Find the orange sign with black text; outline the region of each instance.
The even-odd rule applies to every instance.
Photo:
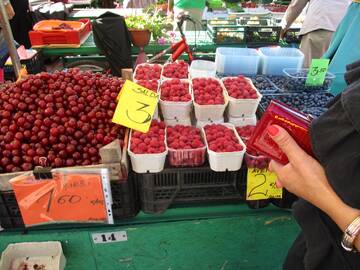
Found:
[[[27,226],[49,223],[80,222],[97,222],[106,223],[108,219],[101,177],[99,174],[69,174],[53,173],[53,179],[37,180],[31,175],[18,177],[10,181],[18,203],[24,223]]]

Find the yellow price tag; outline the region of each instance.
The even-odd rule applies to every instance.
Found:
[[[149,130],[154,112],[158,102],[158,94],[152,91],[132,82],[127,80],[123,86],[117,98],[118,103],[113,117],[112,122],[134,129],[141,132],[145,133]]]
[[[264,170],[256,168],[248,168],[247,179],[247,185],[246,200],[258,200],[274,198],[278,199],[282,199],[283,189],[281,188],[277,188],[276,185],[277,175],[271,172],[266,169]]]

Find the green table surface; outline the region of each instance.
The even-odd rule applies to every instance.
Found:
[[[67,260],[66,270],[91,270],[95,269],[116,270],[120,269],[155,270],[206,270],[231,270],[280,269],[287,252],[299,229],[291,216],[290,212],[271,207],[259,210],[252,210],[243,205],[236,204],[232,205],[226,205],[179,208],[170,209],[161,215],[149,215],[141,213],[135,218],[117,225],[75,229],[30,230],[27,234],[23,234],[19,231],[4,232],[0,234],[0,252],[10,243],[40,241],[61,241],[64,253]],[[126,231],[128,240],[123,242],[104,244],[94,244],[91,237],[93,232],[110,232],[113,231]]]
[[[95,45],[92,32],[85,42],[78,48],[45,48],[41,49],[44,56],[60,56],[83,55],[96,55],[101,54],[100,50]],[[193,32],[186,32],[187,41],[190,46],[194,46],[196,43],[196,52],[202,52],[204,53],[215,52],[216,46],[213,42],[209,36],[206,31],[198,31],[197,33]],[[170,43],[162,45],[158,44],[157,42],[151,41],[149,45],[145,47],[145,52],[148,54],[155,54],[169,47]],[[137,54],[140,50],[136,47],[132,47],[132,53]],[[180,38],[176,40],[180,40]]]

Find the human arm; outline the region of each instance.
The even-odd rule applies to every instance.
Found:
[[[269,169],[277,174],[278,178],[277,185],[285,187],[291,192],[313,204],[324,212],[337,224],[340,229],[344,232],[349,225],[360,215],[360,209],[355,209],[344,203],[340,197],[335,192],[329,183],[324,170],[320,163],[303,151],[285,130],[278,126],[272,126],[268,128],[268,133],[284,152],[290,161],[287,165],[282,165],[274,161],[270,161]],[[360,252],[360,235],[355,239],[354,246]]]
[[[286,32],[301,13],[309,1],[310,0],[292,0],[287,9],[281,23],[282,29],[280,34],[280,38],[283,39]]]

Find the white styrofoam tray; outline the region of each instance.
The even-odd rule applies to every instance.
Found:
[[[155,173],[160,172],[163,170],[168,150],[166,142],[166,135],[165,138],[165,148],[166,148],[165,152],[156,154],[136,154],[131,151],[131,142],[132,130],[130,133],[129,139],[128,148],[127,150],[130,157],[131,162],[133,170],[137,173]]]
[[[165,101],[161,99],[161,86],[163,83],[173,79],[165,79],[167,80],[162,80],[160,84],[159,85],[159,91],[158,89],[160,104],[162,115],[164,119],[172,120],[179,119],[185,119],[190,118],[190,114],[192,109],[192,99],[187,102],[179,102]],[[186,79],[180,79],[181,82],[188,83],[189,87],[188,91],[191,96],[191,81]]]
[[[252,82],[252,80],[248,78],[246,78],[247,81],[256,92],[258,97],[257,99],[238,99],[230,97],[226,89],[226,94],[229,100],[229,102],[228,113],[230,117],[236,117],[234,118],[243,117],[250,117],[256,113],[257,109],[262,98],[262,96]],[[225,77],[221,79],[223,83],[226,79],[236,78],[237,77]],[[224,85],[225,89],[227,88]]]
[[[224,113],[226,108],[228,104],[228,100],[226,91],[224,86],[221,80],[213,78],[213,79],[218,81],[220,85],[223,90],[223,94],[225,103],[224,104],[214,105],[201,105],[196,103],[195,100],[193,88],[192,90],[192,92],[191,90],[194,107],[195,113],[195,118],[199,121],[217,121],[223,119]]]
[[[209,149],[208,143],[206,138],[206,134],[204,128],[202,128],[203,136],[204,136],[207,149],[210,166],[211,169],[218,172],[227,171],[225,170],[232,171],[236,171],[240,169],[241,168],[245,152],[246,152],[246,146],[239,136],[238,135],[234,126],[234,125],[227,123],[225,123],[221,125],[223,125],[227,127],[228,128],[232,129],[239,142],[243,147],[243,151],[218,153],[213,151]]]
[[[0,270],[25,269],[35,269],[33,265],[44,265],[44,269],[49,270],[62,270],[65,268],[66,260],[63,253],[61,243],[57,241],[50,241],[48,242],[32,242],[9,244],[5,250],[2,253],[0,264]]]
[[[176,119],[165,119],[164,117],[164,121],[166,125],[167,126],[171,126],[180,125],[191,126],[191,118],[189,117],[184,119],[180,119],[174,118]]]

